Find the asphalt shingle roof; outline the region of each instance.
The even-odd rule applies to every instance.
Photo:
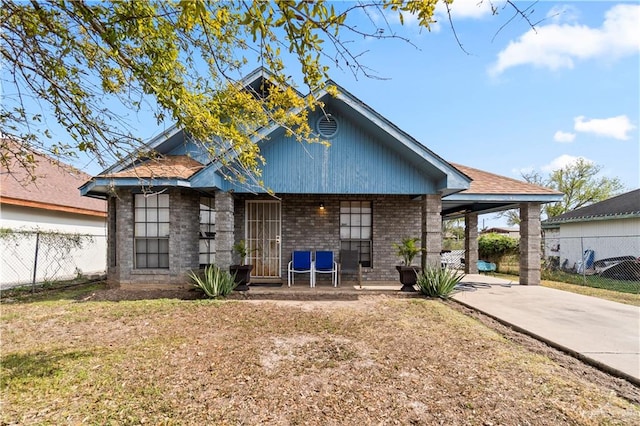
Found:
[[[640,188],[632,191],[612,197],[606,200],[583,207],[546,220],[545,223],[556,223],[583,220],[593,218],[611,218],[625,216],[640,216]]]
[[[124,178],[171,178],[188,179],[204,167],[201,163],[187,156],[182,155],[180,156],[164,156],[152,159],[146,162],[116,173],[101,175],[101,177]]]
[[[472,179],[469,189],[460,192],[460,194],[530,194],[543,195],[547,194],[554,195],[561,194],[555,190],[518,180],[491,173],[481,170],[462,165],[450,163],[456,168]]]
[[[9,163],[9,170],[4,165],[0,167],[0,203],[5,204],[20,205],[30,207],[92,215],[106,216],[106,202],[101,200],[81,196],[78,188],[89,179],[89,175],[78,170],[69,165],[60,162],[44,154],[32,151],[36,164],[33,174],[36,179],[32,179],[28,172],[14,160]]]

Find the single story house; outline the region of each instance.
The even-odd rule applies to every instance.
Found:
[[[106,270],[106,201],[82,197],[77,190],[90,176],[66,164],[61,163],[42,153],[32,151],[35,162],[32,174],[15,162],[10,163],[8,170],[3,164],[0,171],[0,227],[2,231],[0,246],[2,253],[0,273],[0,284],[4,287],[47,280],[72,278],[79,274],[104,274]],[[67,236],[76,240],[85,240],[82,249],[70,248],[69,252],[55,239],[56,235],[63,239]],[[2,145],[13,144],[17,147],[18,142],[3,136]],[[37,254],[35,245],[39,245]]]
[[[492,227],[481,230],[480,234],[484,234],[493,233],[504,235],[513,238],[519,238],[520,233],[518,227]]]
[[[640,189],[636,189],[584,207],[547,219],[542,223],[545,239],[545,257],[555,257],[558,265],[567,269],[578,268],[582,262],[593,262],[604,259],[624,257],[640,257]],[[587,250],[592,251],[591,259],[583,259]],[[586,268],[593,266],[584,264]]]
[[[232,253],[234,243],[245,240],[249,248],[248,263],[254,265],[251,282],[280,281],[286,276],[291,253],[296,250],[331,250],[337,255],[341,249],[357,251],[364,281],[398,281],[396,266],[399,262],[393,244],[408,236],[420,237],[426,250],[422,257],[422,265],[440,265],[443,217],[464,217],[467,225],[467,272],[476,272],[477,248],[477,214],[519,207],[522,215],[522,241],[526,254],[522,256],[521,284],[538,284],[540,271],[540,203],[558,201],[562,195],[548,189],[447,162],[334,82],[328,82],[339,90],[337,97],[325,92],[316,94],[324,104],[324,111],[309,112],[310,125],[331,145],[299,143],[278,126],[264,128],[255,141],[266,161],[261,178],[269,192],[224,179],[222,165],[209,159],[184,131],[174,127],[149,142],[146,147],[156,152],[158,157],[145,161],[124,161],[104,171],[81,187],[82,195],[107,199],[109,240],[108,277],[112,282],[129,287],[150,282],[157,285],[177,285],[186,281],[186,273],[212,262],[224,268],[239,261]],[[245,87],[259,87],[271,77],[265,69],[258,69],[244,79]]]

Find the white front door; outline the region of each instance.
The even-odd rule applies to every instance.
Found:
[[[281,250],[280,246],[281,232],[281,206],[280,201],[246,201],[246,219],[246,242],[249,250],[248,263],[253,264],[254,268],[252,272],[252,276],[258,278],[279,278],[281,267]]]

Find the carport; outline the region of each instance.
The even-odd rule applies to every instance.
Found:
[[[465,218],[465,274],[477,274],[478,248],[478,215],[503,211],[513,209],[520,209],[520,273],[519,284],[524,285],[540,285],[541,245],[541,227],[540,216],[542,203],[559,202],[563,197],[562,193],[546,188],[458,164],[451,164],[472,179],[469,189],[453,194],[442,197],[442,220],[448,219]]]

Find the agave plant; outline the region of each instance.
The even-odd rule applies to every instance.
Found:
[[[457,285],[466,274],[451,269],[436,267],[428,267],[418,275],[416,282],[420,292],[430,297],[438,297],[444,299],[449,298]]]
[[[209,297],[213,298],[226,296],[233,291],[237,284],[235,281],[235,276],[221,269],[215,265],[209,265],[204,270],[203,274],[192,272],[189,275],[194,282],[195,287],[200,289]]]

